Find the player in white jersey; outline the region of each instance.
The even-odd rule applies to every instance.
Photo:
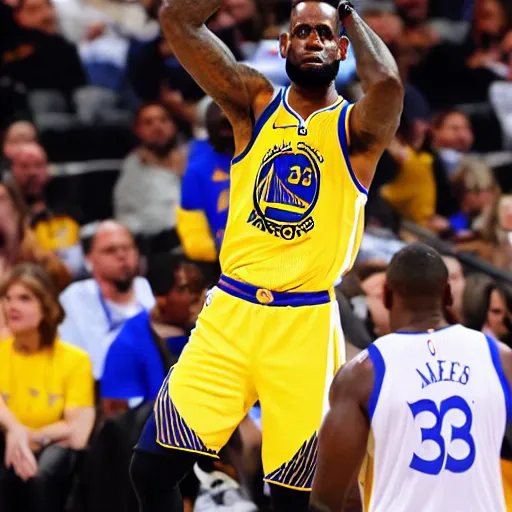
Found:
[[[512,350],[477,331],[446,323],[445,310],[452,302],[446,266],[437,252],[424,244],[412,244],[396,254],[388,269],[384,294],[393,334],[380,338],[337,374],[330,391],[330,409],[324,420],[319,437],[318,466],[313,485],[311,511],[341,512],[348,492],[357,480],[358,471],[364,510],[374,512],[506,512],[500,468],[500,450],[507,423],[511,414]]]

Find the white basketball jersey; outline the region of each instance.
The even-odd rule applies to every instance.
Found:
[[[500,467],[500,451],[511,406],[510,391],[501,366],[496,343],[479,332],[456,325],[428,333],[398,333],[379,338],[368,350],[374,366],[375,383],[368,407],[371,423],[371,434],[366,461],[360,473],[366,512],[506,512]]]

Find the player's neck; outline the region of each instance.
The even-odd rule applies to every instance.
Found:
[[[134,288],[133,283],[128,291],[124,292],[120,292],[112,282],[103,279],[99,277],[95,277],[96,280],[99,286],[101,292],[104,299],[119,304],[128,304],[133,301],[134,297]]]
[[[392,331],[401,332],[426,332],[430,330],[437,330],[449,326],[442,311],[435,309],[437,310],[426,311],[404,312],[399,320],[394,322],[395,326],[391,325]]]
[[[314,112],[330,106],[336,102],[339,96],[333,82],[329,87],[315,89],[311,88],[305,88],[293,83],[290,88],[288,96],[288,103],[294,110],[305,118],[309,117]]]

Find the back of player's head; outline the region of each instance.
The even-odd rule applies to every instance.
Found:
[[[448,270],[440,254],[430,246],[418,242],[407,246],[397,253],[392,259],[387,270],[386,285],[390,292],[399,296],[407,301],[415,308],[422,301],[425,305],[444,301],[448,285]]]

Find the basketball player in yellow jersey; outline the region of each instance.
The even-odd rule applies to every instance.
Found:
[[[403,102],[403,89],[395,62],[387,48],[346,0],[334,5],[327,1],[296,0],[292,6],[289,32],[280,37],[280,48],[292,86],[278,93],[264,76],[236,61],[225,46],[204,25],[221,5],[221,0],[164,0],[160,18],[164,33],[178,59],[200,85],[222,107],[234,129],[237,156],[232,160],[230,210],[220,258],[223,274],[217,286],[210,293],[187,347],[162,386],[153,414],[146,425],[133,457],[131,473],[142,512],[182,511],[177,485],[201,454],[215,458],[257,399],[262,409],[264,479],[270,483],[275,511],[306,512],[316,461],[317,433],[328,403],[327,392],[337,369],[343,363],[344,349],[340,323],[332,287],[336,279],[352,267],[361,240],[366,196],[379,158],[396,133]],[[354,107],[339,96],[333,84],[340,64],[345,58],[351,41],[365,95]]]

